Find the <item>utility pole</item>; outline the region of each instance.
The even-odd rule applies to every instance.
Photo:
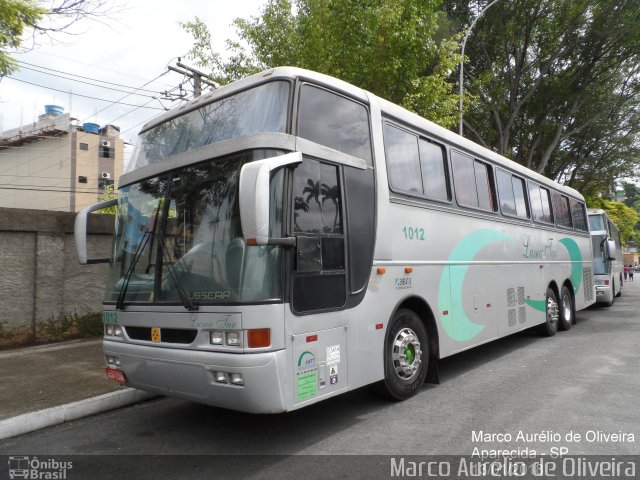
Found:
[[[176,64],[178,68],[169,65],[167,68],[172,71],[179,73],[186,77],[188,77],[193,80],[194,92],[194,98],[198,98],[202,93],[202,88],[204,84],[215,89],[220,86],[208,75],[192,67],[186,65],[182,63],[179,57]]]

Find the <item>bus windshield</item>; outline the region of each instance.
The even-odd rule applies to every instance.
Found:
[[[261,132],[286,132],[290,83],[283,81],[273,81],[212,102],[192,111],[165,122],[142,133],[139,137],[132,161],[129,165],[128,171],[161,161],[165,158],[228,139]]]
[[[606,231],[605,222],[603,215],[597,215],[593,214],[595,215],[588,215],[590,231]]]
[[[255,150],[187,167],[122,188],[120,192],[113,252],[107,284],[105,302],[128,303],[181,303],[190,309],[199,304],[277,301],[281,296],[281,248],[274,246],[247,247],[241,233],[237,190],[240,170],[245,162],[282,154],[273,150]],[[281,227],[283,175],[273,175],[272,184],[274,193],[271,203],[274,232]]]

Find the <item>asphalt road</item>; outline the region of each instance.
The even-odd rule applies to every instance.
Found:
[[[389,456],[430,455],[499,455],[496,450],[509,450],[512,455],[611,455],[640,455],[640,277],[635,284],[627,283],[623,294],[610,309],[597,307],[578,312],[577,323],[571,330],[546,339],[529,330],[441,361],[441,385],[426,385],[418,395],[403,403],[392,403],[373,396],[366,388],[287,414],[258,416],[217,409],[174,399],[160,399],[0,442],[0,455],[36,455],[42,458],[75,457],[77,476],[85,470],[104,473],[106,478],[118,478],[114,473],[131,472],[155,474],[155,478],[177,478],[165,476],[191,467],[186,478],[273,478],[363,478],[378,470],[384,479],[389,476]],[[345,455],[366,455],[374,457],[353,457],[344,461]],[[117,457],[121,455],[140,455],[144,457]],[[234,457],[248,454],[256,457]],[[68,475],[69,479],[85,477]]]

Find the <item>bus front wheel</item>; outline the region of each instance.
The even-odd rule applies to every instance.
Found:
[[[404,400],[414,395],[419,391],[423,384],[427,373],[429,357],[428,335],[424,325],[416,313],[407,309],[399,309],[394,316],[388,328],[388,332],[385,344],[384,359],[384,365],[385,377],[382,383],[384,387],[384,394],[396,400]]]
[[[565,286],[563,286],[561,292],[561,301],[559,307],[560,312],[559,317],[559,323],[558,325],[559,329],[565,331],[570,329],[574,319],[574,308],[572,296],[570,290]]]
[[[549,337],[555,335],[558,329],[559,318],[560,316],[558,301],[554,290],[548,286],[546,294],[546,315],[545,322],[539,327],[542,334]]]

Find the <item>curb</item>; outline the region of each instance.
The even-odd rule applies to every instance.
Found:
[[[149,400],[157,397],[159,395],[128,388],[122,390],[71,403],[21,415],[0,421],[0,440],[2,440],[57,425],[70,421]]]

